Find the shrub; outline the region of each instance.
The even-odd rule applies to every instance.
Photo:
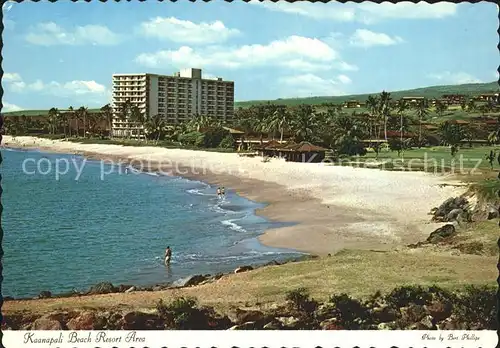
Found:
[[[198,147],[203,146],[203,145],[205,141],[205,135],[199,132],[195,131],[194,131],[192,132],[191,132],[179,135],[179,142],[180,142],[187,145]]]
[[[225,148],[229,149],[230,148],[234,148],[234,144],[235,145],[233,137],[230,135],[226,135],[219,144],[220,149],[221,148]]]
[[[454,312],[463,323],[467,324],[472,329],[488,329],[490,330],[497,329],[496,310],[497,301],[495,288],[487,286],[467,286],[463,292],[459,294],[454,310]]]
[[[433,297],[431,293],[426,289],[420,286],[402,286],[396,288],[389,293],[385,298],[387,304],[395,308],[405,307],[412,303],[418,305],[424,305],[430,303]]]
[[[214,148],[218,147],[226,136],[230,136],[229,132],[226,130],[220,127],[215,127],[204,130],[203,134],[204,134],[203,146],[207,148]]]
[[[329,302],[333,304],[334,308],[332,313],[336,318],[340,320],[341,325],[346,329],[358,329],[362,328],[368,324],[367,322],[370,317],[370,314],[367,307],[362,303],[359,300],[353,299],[344,293],[345,294],[330,296]]]
[[[193,298],[180,297],[175,299],[170,304],[166,304],[161,300],[157,303],[156,308],[160,316],[166,320],[168,326],[172,326],[177,329],[207,329],[209,319],[205,310],[197,308],[197,301]]]
[[[310,298],[308,290],[304,288],[298,288],[287,292],[286,297],[286,301],[291,305],[294,310],[308,314],[312,313],[317,307],[318,303]]]

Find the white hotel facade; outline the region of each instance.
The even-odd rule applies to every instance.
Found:
[[[205,115],[226,122],[230,122],[234,114],[234,81],[224,81],[220,78],[214,79],[203,79],[201,69],[191,69],[183,70],[171,76],[146,73],[136,74],[113,74],[113,98],[112,102],[113,112],[112,134],[116,137],[123,137],[128,136],[137,137],[139,133],[139,126],[127,120],[120,120],[120,114],[124,103],[129,100],[132,106],[137,106],[141,112],[148,118],[158,114],[162,115],[168,125],[172,125],[188,121],[195,115]]]

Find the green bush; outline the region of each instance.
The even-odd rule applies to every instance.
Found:
[[[454,313],[459,317],[461,322],[466,324],[471,329],[486,329],[490,330],[497,329],[496,310],[497,301],[496,292],[497,291],[494,287],[486,286],[466,286],[464,290],[458,296],[457,302],[454,308]]]
[[[156,308],[160,316],[165,319],[168,326],[178,329],[207,329],[209,320],[208,311],[198,308],[196,299],[187,297],[181,297],[175,299],[167,305],[161,300],[157,303]]]
[[[385,298],[387,304],[395,308],[399,308],[408,306],[411,303],[418,305],[424,305],[430,303],[433,297],[431,293],[426,289],[420,286],[402,286],[396,288],[389,293]]]
[[[315,311],[318,305],[318,303],[310,298],[308,290],[304,288],[298,288],[287,292],[286,296],[286,300],[293,309],[299,312],[303,312],[309,314]]]
[[[180,142],[184,145],[188,145],[192,146],[199,147],[203,146],[205,142],[205,134],[196,131],[192,131],[194,132],[191,132],[179,135],[179,142]]]
[[[228,149],[230,148],[234,148],[235,143],[233,137],[230,135],[226,135],[219,144],[220,149],[221,148],[225,148]]]
[[[332,314],[335,318],[339,319],[341,324],[344,329],[360,329],[367,325],[370,317],[370,314],[367,307],[363,303],[356,299],[353,299],[346,294],[342,294],[340,295],[335,295],[330,297],[329,302],[333,304]]]
[[[222,141],[225,137],[229,135],[228,131],[220,127],[213,127],[203,131],[204,138],[203,141],[203,146],[206,148],[214,148],[219,147]]]

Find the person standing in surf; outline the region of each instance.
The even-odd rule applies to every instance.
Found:
[[[167,246],[165,253],[165,264],[168,265],[170,264],[171,256],[171,252],[172,254],[170,247],[171,246]]]
[[[222,192],[220,187],[218,187],[217,190],[217,195],[220,199],[221,198]]]
[[[221,195],[224,196],[225,196],[225,189],[223,186],[221,190]]]

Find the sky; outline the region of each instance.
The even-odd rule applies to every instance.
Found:
[[[153,73],[170,75],[184,68],[201,68],[205,77],[221,77],[235,82],[235,101],[245,100],[344,95],[408,89],[433,85],[490,82],[498,79],[498,7],[492,3],[408,3],[323,3],[251,2],[214,0],[208,3],[183,1],[171,2],[71,2],[67,0],[50,3],[42,2],[5,3],[3,7],[3,70],[3,111],[87,106],[99,107],[111,101],[111,81],[113,73]]]

